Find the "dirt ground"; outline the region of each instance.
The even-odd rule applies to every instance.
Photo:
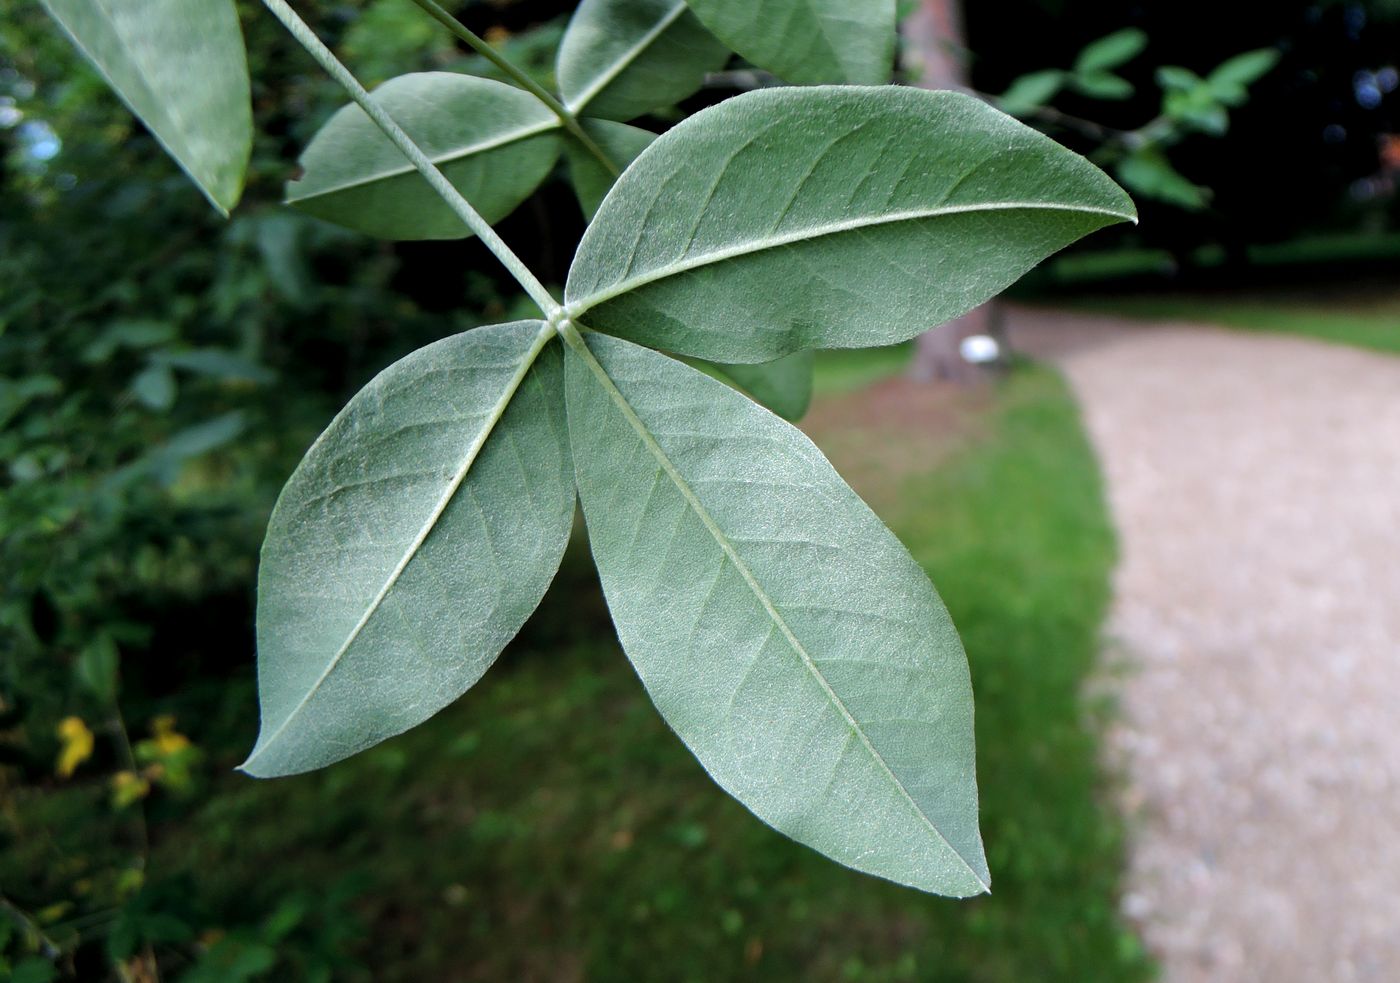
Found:
[[[1017,309],[1008,318],[1013,346],[1059,363],[1076,392],[1103,466],[1121,551],[1108,643],[1122,718],[1109,743],[1125,773],[1123,800],[1133,829],[1126,911],[1162,962],[1167,983],[1206,981],[1400,981],[1400,359],[1297,338],[1175,324],[1142,326],[1105,318]]]

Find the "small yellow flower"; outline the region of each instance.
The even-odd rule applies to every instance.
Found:
[[[153,735],[151,742],[156,752],[162,756],[170,756],[189,747],[191,743],[187,737],[175,730],[175,719],[173,715],[165,714],[152,719],[152,727]]]
[[[112,801],[115,808],[121,809],[131,805],[147,796],[150,791],[150,783],[146,778],[131,771],[121,771],[112,776]]]
[[[57,727],[57,735],[61,743],[61,748],[55,767],[56,774],[63,778],[71,777],[79,765],[92,755],[94,747],[94,737],[91,731],[81,719],[75,716],[70,716],[63,719]]]

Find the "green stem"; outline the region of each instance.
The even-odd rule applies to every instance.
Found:
[[[41,956],[55,962],[63,953],[57,942],[48,936],[34,919],[7,898],[0,894],[0,907],[23,932],[29,933],[38,944]]]
[[[592,154],[616,178],[620,173],[620,169],[607,154],[584,130],[575,115],[552,94],[483,39],[474,33],[434,0],[412,0],[415,4],[439,22],[458,38],[495,65],[517,84],[538,99],[556,115],[564,129]]]
[[[481,240],[507,269],[547,317],[560,310],[560,304],[520,259],[384,109],[379,105],[285,0],[263,0],[264,4],[283,24],[301,45],[385,134],[414,166],[430,186]]]

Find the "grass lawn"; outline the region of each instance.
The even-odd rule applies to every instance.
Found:
[[[421,728],[328,770],[269,783],[230,773],[254,726],[249,680],[218,691],[219,722],[183,710],[187,730],[211,729],[205,783],[185,806],[156,796],[148,804],[153,849],[145,896],[200,925],[229,925],[257,945],[242,951],[246,973],[220,979],[307,979],[320,951],[350,951],[334,978],[384,981],[499,980],[1136,981],[1150,978],[1150,963],[1116,911],[1122,836],[1096,763],[1099,709],[1083,703],[1115,553],[1095,464],[1062,381],[1044,368],[1020,369],[996,390],[931,397],[894,380],[856,392],[859,382],[894,370],[907,351],[822,363],[824,392],[812,429],[934,578],[963,633],[975,676],[982,816],[996,893],[967,903],[928,896],[846,870],[772,832],[717,789],[660,720],[615,643],[587,557],[577,544],[539,613],[478,688]],[[19,794],[8,829],[48,830],[53,839],[22,834],[0,862],[0,884],[42,868],[57,892],[75,855],[123,843],[118,832],[99,832],[110,813],[100,783]],[[928,414],[919,399],[945,399],[957,412]],[[180,979],[179,956],[170,956],[165,979]]]
[[[1075,301],[1077,307],[1152,320],[1182,320],[1248,329],[1296,334],[1400,355],[1400,296],[1365,296],[1343,299],[1305,295],[1275,295],[1226,296],[1185,294],[1120,297],[1105,296]]]
[[[190,822],[162,837],[155,867],[204,879],[210,904],[252,917],[292,889],[335,885],[346,871],[358,871],[363,965],[375,980],[735,980],[1140,980],[1150,973],[1137,941],[1115,914],[1121,831],[1107,810],[1081,691],[1106,603],[1113,546],[1094,464],[1062,382],[1046,370],[1018,372],[995,398],[988,425],[937,467],[912,467],[888,521],[934,577],[962,630],[973,663],[985,834],[995,883],[993,896],[965,903],[930,897],[845,870],[772,832],[718,790],[661,722],[607,631],[606,615],[583,556],[575,556],[526,634],[476,690],[422,728],[328,771],[269,784],[229,777]]]

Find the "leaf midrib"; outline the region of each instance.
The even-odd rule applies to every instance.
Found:
[[[566,102],[566,107],[570,112],[579,113],[609,85],[669,28],[688,9],[685,0],[679,0],[670,11],[666,14],[631,47],[622,53],[609,68],[581,91],[577,99]]]
[[[640,418],[607,372],[587,347],[587,343],[568,320],[560,331],[571,349],[578,353],[623,416],[629,423],[693,511],[715,540],[726,557],[736,568],[767,614],[845,722],[914,813],[962,864],[977,883],[987,892],[990,886],[923,810],[869,739],[865,730],[848,709],[789,626],[753,573],[661,446],[647,425]]]
[[[534,363],[546,345],[554,336],[556,330],[547,322],[543,322],[529,348],[525,351],[516,370],[507,383],[499,399],[492,406],[480,431],[468,446],[453,477],[416,535],[364,613],[312,685],[271,734],[259,742],[258,746],[240,768],[244,770],[277,742],[283,732],[311,701],[342,660],[394,587],[423,544],[462,485],[480,453]]]
[[[459,160],[533,137],[559,128],[561,124],[556,117],[520,129],[503,133],[478,143],[430,157],[431,162],[439,168]],[[415,167],[410,163],[378,171],[372,174],[302,195],[288,195],[285,203],[294,205],[309,202],[383,181],[391,180],[416,173]]]
[[[1044,210],[1103,215],[1120,220],[1135,220],[1132,214],[1097,206],[1036,202],[990,202],[950,206],[945,205],[865,216],[803,228],[783,235],[762,237],[668,263],[639,275],[621,280],[611,286],[566,303],[565,310],[571,318],[576,318],[597,305],[649,284],[699,268],[770,249],[845,232],[885,225],[962,214],[991,211]]]

